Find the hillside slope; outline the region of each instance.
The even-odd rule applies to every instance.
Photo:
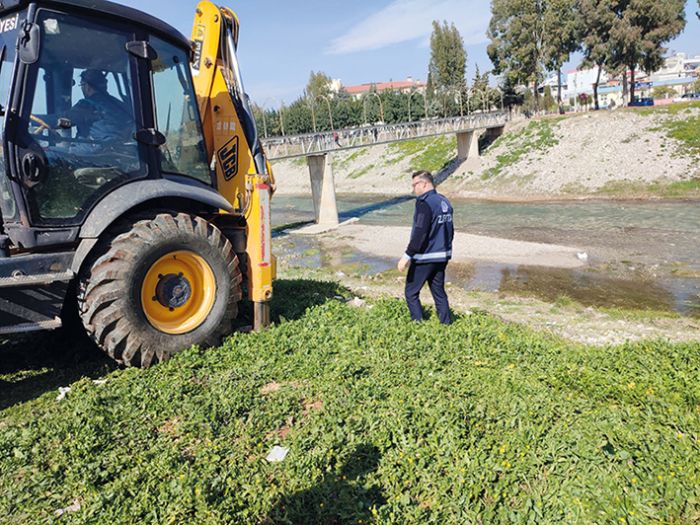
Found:
[[[333,169],[338,193],[359,193],[403,194],[410,191],[408,176],[414,170],[424,168],[438,173],[443,182],[442,191],[453,196],[501,199],[550,199],[596,197],[700,197],[700,104],[679,104],[668,107],[592,112],[561,117],[514,121],[509,125],[506,133],[483,151],[481,158],[457,162],[456,138],[452,136],[423,139],[333,153]],[[304,158],[273,163],[281,193],[306,193],[310,191],[308,170]]]

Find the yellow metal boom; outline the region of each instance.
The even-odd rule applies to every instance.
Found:
[[[270,200],[274,189],[274,180],[270,166],[266,159],[255,128],[255,124],[243,86],[236,54],[239,26],[238,18],[232,11],[203,0],[197,6],[193,26],[194,58],[192,70],[208,155],[216,169],[217,190],[233,205],[235,215],[245,219],[249,298],[254,304],[255,329],[259,329],[269,323],[268,301],[272,298],[272,283],[276,270],[276,261],[271,252]]]

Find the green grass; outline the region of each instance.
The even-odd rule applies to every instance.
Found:
[[[401,300],[381,300],[371,308],[352,308],[332,297],[350,295],[335,284],[315,281],[278,281],[273,313],[277,326],[261,334],[235,334],[222,347],[205,352],[193,348],[150,370],[111,370],[104,359],[91,355],[81,361],[86,368],[60,376],[76,367],[69,354],[49,364],[51,379],[42,384],[43,371],[26,383],[27,358],[38,344],[66,344],[55,337],[28,336],[9,343],[12,360],[2,348],[0,432],[0,517],[3,524],[300,523],[462,524],[467,523],[696,523],[700,517],[700,344],[639,343],[612,347],[585,347],[546,336],[477,312],[443,328],[434,318],[423,324],[411,323]],[[98,386],[87,378],[76,380],[64,401],[56,401],[56,387],[75,381],[81,372],[90,377],[103,374],[108,383]],[[263,459],[277,443],[291,450],[283,463],[269,464]],[[78,501],[81,509],[57,519],[53,513]]]
[[[686,113],[690,113],[694,109],[700,109],[700,102],[683,102],[662,106],[638,107],[627,108],[624,110],[634,112],[642,116],[665,115],[671,115],[673,116]]]
[[[700,117],[696,116],[682,120],[673,120],[665,122],[663,126],[668,136],[681,142],[682,143],[684,152],[694,155],[700,155]]]
[[[410,166],[410,171],[425,170],[435,173],[446,167],[455,157],[456,151],[456,138],[452,136],[439,136],[392,143],[387,146],[389,154],[397,158],[411,157]]]
[[[694,199],[700,197],[700,178],[694,178],[686,181],[678,181],[670,183],[666,182],[654,182],[649,184],[631,181],[611,181],[607,183],[602,187],[598,189],[596,193],[609,196],[632,197],[643,197],[652,196],[666,198],[677,198]]]
[[[696,155],[700,155],[700,118],[697,114],[697,110],[700,109],[700,102],[692,102],[688,103],[678,103],[666,106],[643,108],[629,108],[629,110],[644,116],[652,116],[656,115],[664,117],[659,127],[655,128],[654,131],[665,132],[668,137],[680,141],[682,145],[681,152],[685,154]]]
[[[370,165],[365,166],[365,167],[355,170],[348,175],[348,178],[353,179],[357,179],[372,172],[374,170],[376,170],[376,166]]]
[[[341,160],[336,160],[336,157],[334,157],[334,169],[341,170],[346,170],[350,164],[358,160],[362,156],[368,154],[368,148],[359,148],[354,150],[344,158]]]
[[[482,179],[486,180],[498,176],[506,168],[515,164],[528,154],[532,152],[544,152],[559,143],[554,127],[565,117],[547,119],[531,121],[525,129],[518,132],[510,132],[498,138],[491,147],[505,146],[508,151],[496,157],[497,165],[485,171],[482,175]]]

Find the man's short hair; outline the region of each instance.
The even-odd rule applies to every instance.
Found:
[[[419,171],[417,171],[413,173],[412,178],[412,180],[418,178],[429,183],[434,186],[435,185],[433,176],[430,172],[423,170]]]

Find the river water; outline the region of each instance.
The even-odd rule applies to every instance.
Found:
[[[700,316],[700,202],[587,201],[532,203],[502,203],[464,200],[453,200],[456,230],[470,233],[518,240],[575,246],[589,255],[588,264],[584,269],[566,270],[482,262],[465,265],[450,265],[447,279],[469,290],[498,291],[527,294],[553,301],[565,296],[587,305],[676,311],[685,315]],[[340,253],[328,253],[319,239],[294,237],[277,238],[277,244],[282,253],[295,255],[294,264],[334,268],[349,264],[369,274],[392,269],[396,262],[355,252],[350,248]],[[362,225],[410,226],[414,203],[413,199],[370,195],[338,195],[338,206],[342,221],[356,216]],[[313,205],[310,197],[279,195],[273,199],[273,226],[313,220]]]

